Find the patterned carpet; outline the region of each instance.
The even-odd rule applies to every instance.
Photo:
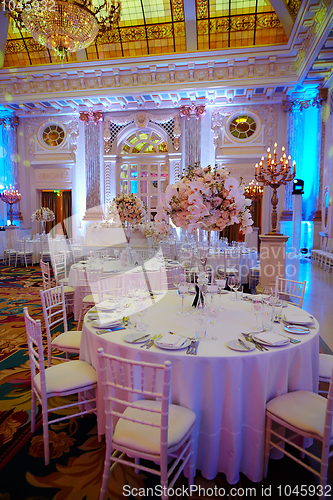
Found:
[[[98,500],[101,483],[105,448],[104,442],[98,442],[95,415],[82,418],[71,418],[50,427],[50,465],[44,465],[41,418],[40,409],[37,418],[37,428],[33,436],[30,432],[30,372],[23,316],[23,307],[27,307],[32,316],[42,318],[39,291],[41,287],[41,276],[39,266],[24,268],[10,268],[0,265],[0,467],[0,500]],[[222,493],[237,500],[249,496],[279,498],[278,485],[289,485],[293,488],[302,485],[315,485],[313,476],[289,459],[282,460],[270,461],[268,478],[260,483],[252,483],[242,474],[238,485],[228,485],[223,474],[218,474],[214,480],[208,481],[198,473],[195,478],[196,488],[211,488],[204,493],[198,490],[189,497],[186,493],[187,481],[182,475],[175,487],[180,488],[179,495],[170,495],[170,499],[187,499],[220,498]],[[117,466],[110,477],[107,495],[108,500],[124,499],[123,488],[126,484],[131,488],[135,488],[137,493],[126,497],[131,499],[145,497],[147,488],[153,488],[158,482],[158,477],[141,472],[135,475],[133,468]],[[298,498],[298,493],[292,493],[287,497]],[[231,494],[230,488],[239,488],[237,494],[234,489]],[[153,494],[147,494],[151,498],[160,498]],[[75,324],[70,323],[69,327],[75,330]],[[219,489],[219,495],[211,494]],[[254,488],[251,494],[247,488]]]

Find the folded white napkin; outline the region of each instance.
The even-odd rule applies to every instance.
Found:
[[[180,346],[185,340],[185,338],[181,336],[168,333],[166,334],[164,334],[158,341],[158,343],[163,344],[176,346]]]
[[[254,340],[258,340],[259,342],[263,342],[267,344],[276,345],[282,345],[286,343],[286,339],[281,337],[281,336],[273,332],[262,332],[264,333],[260,333],[253,335]]]
[[[308,324],[313,322],[313,320],[306,314],[295,314],[288,312],[285,315],[285,319],[288,323],[295,324]]]
[[[95,307],[97,310],[100,309],[107,309],[112,310],[116,308],[115,302],[110,300],[105,300],[95,305]]]

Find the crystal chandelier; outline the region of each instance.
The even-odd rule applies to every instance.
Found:
[[[17,0],[3,0],[5,15],[13,18],[20,29],[24,28],[28,30],[36,41],[42,45],[54,51],[56,55],[63,59],[67,54],[86,48],[92,44],[99,32],[112,31],[119,21],[121,7],[119,1],[116,5],[114,0],[89,0],[56,0],[40,2],[36,1],[30,3]]]

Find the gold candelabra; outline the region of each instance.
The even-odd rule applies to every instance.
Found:
[[[0,195],[2,201],[10,205],[10,211],[9,209],[10,219],[10,225],[13,226],[13,210],[12,205],[15,203],[19,202],[21,199],[21,194],[10,185],[10,189],[9,192],[7,186],[6,188]]]
[[[271,220],[272,228],[269,234],[281,234],[276,232],[277,220],[277,206],[278,202],[277,189],[282,185],[286,184],[294,179],[296,174],[295,169],[296,163],[294,159],[291,170],[291,156],[286,157],[285,148],[282,146],[282,155],[279,162],[277,160],[277,143],[275,143],[274,148],[273,159],[269,147],[267,150],[267,166],[264,165],[264,157],[262,156],[260,163],[255,165],[255,177],[256,181],[272,188],[273,192],[271,200],[272,210]]]
[[[262,200],[261,199],[263,195],[263,187],[253,180],[245,187],[245,197],[251,199],[252,202],[250,208],[250,212],[253,220],[254,212],[254,208],[253,203],[257,201]]]

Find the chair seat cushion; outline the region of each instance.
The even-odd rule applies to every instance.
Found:
[[[88,295],[83,298],[83,302],[86,303],[98,303],[99,301],[99,299],[98,294],[91,294],[89,295]]]
[[[63,333],[59,335],[53,340],[52,341],[52,346],[59,349],[60,350],[67,350],[70,348],[76,349],[79,354],[81,339],[82,331],[72,330]]]
[[[123,446],[138,451],[156,455],[160,455],[160,428],[120,419],[116,426],[112,441],[116,445]],[[191,410],[181,406],[170,404],[169,411],[168,448],[175,447],[184,437],[195,423],[196,417],[195,413]],[[134,408],[127,407],[124,412],[126,416],[159,424],[161,416],[160,414]],[[148,408],[161,408],[161,403],[156,401],[148,400],[141,400],[134,403],[136,405]]]
[[[319,358],[319,377],[321,377],[325,378],[329,381],[331,377],[333,368],[333,355],[320,353]]]
[[[67,286],[65,286],[63,287],[65,295],[67,293],[74,293],[75,289],[73,287]]]
[[[59,283],[66,285],[68,285],[68,282],[69,278],[63,278],[59,280]]]
[[[49,367],[45,371],[47,393],[54,393],[73,390],[79,387],[86,388],[97,382],[97,377],[96,370],[87,362],[79,360],[74,360]],[[34,378],[34,383],[39,391],[41,390],[40,383],[40,374],[37,374]]]
[[[309,391],[303,391],[299,390],[282,395],[275,398],[268,402],[266,406],[267,411],[287,422],[299,429],[317,435],[322,438],[324,431],[325,416],[327,400],[323,397]]]

